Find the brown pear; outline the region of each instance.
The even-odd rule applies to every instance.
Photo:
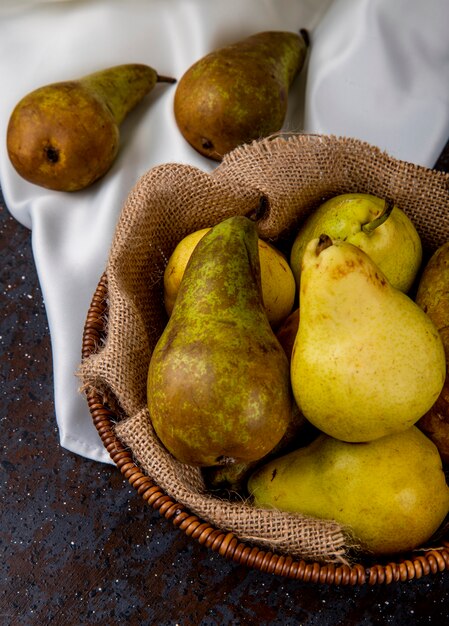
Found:
[[[105,174],[110,168],[118,152],[120,139],[119,126],[126,116],[153,88],[157,82],[176,82],[171,78],[159,76],[153,68],[142,64],[125,64],[99,71],[79,79],[53,83],[39,88],[31,92],[18,102],[11,114],[7,130],[7,149],[10,160],[17,172],[26,180],[37,185],[54,190],[73,191],[85,188]]]
[[[420,279],[416,296],[416,302],[424,310],[434,323],[438,330],[444,346],[447,366],[449,365],[449,241],[439,247],[433,254],[426,265]],[[430,409],[419,421],[417,425],[436,445],[445,464],[449,464],[449,377],[448,368],[443,388],[435,403]]]
[[[175,117],[180,131],[188,142],[203,155],[218,161],[227,153],[239,145],[267,136],[281,129],[286,114],[289,89],[295,77],[304,65],[308,46],[308,32],[302,29],[300,33],[277,31],[261,32],[226,47],[215,50],[202,58],[189,68],[182,77],[176,90],[174,104]]]
[[[299,326],[299,318],[300,316],[299,307],[296,307],[284,321],[276,331],[276,336],[284,350],[290,362],[293,350],[293,348]]]

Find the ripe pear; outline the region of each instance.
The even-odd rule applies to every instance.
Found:
[[[294,277],[285,255],[273,245],[259,238],[258,242],[263,304],[269,321],[273,328],[277,328],[291,312],[294,303],[296,292],[296,285]],[[169,259],[164,272],[164,302],[167,313],[171,314],[187,263],[195,247],[200,240],[211,228],[205,228],[193,232],[184,237],[175,248]]]
[[[215,50],[194,63],[183,75],[175,91],[174,111],[177,124],[184,138],[202,155],[218,161],[228,152],[240,145],[269,135],[280,130],[283,124],[287,109],[289,89],[295,77],[304,65],[308,47],[307,31],[303,30],[299,33],[276,31],[260,32],[226,47]]]
[[[120,139],[119,126],[127,115],[153,88],[157,82],[176,82],[171,78],[161,76],[151,67],[141,64],[127,64],[113,67],[90,74],[80,79],[53,83],[39,88],[31,92],[18,102],[11,114],[7,130],[7,149],[12,164],[18,173],[29,182],[54,190],[71,191],[83,189],[104,175],[110,168],[118,152]]]
[[[339,240],[333,241],[325,235],[309,242],[304,253],[300,292],[301,317],[291,359],[291,377],[294,396],[305,417],[323,432],[338,439],[351,442],[367,441],[402,430],[416,423],[437,399],[445,380],[446,362],[442,340],[433,322],[409,296],[391,286],[387,279],[366,253],[352,244]]]
[[[179,461],[199,466],[226,465],[252,462],[265,456],[282,438],[290,422],[292,401],[288,360],[269,323],[262,302],[257,230],[254,222],[243,216],[234,216],[220,223],[202,238],[191,255],[184,274],[172,314],[153,352],[149,366],[147,394],[149,410],[154,428],[162,443]]]
[[[449,362],[449,241],[439,247],[433,254],[426,265],[419,281],[416,297],[416,302],[433,321],[441,336],[445,350],[447,366]],[[437,446],[444,463],[449,465],[449,378],[447,369],[445,382],[442,390],[437,400],[428,411],[419,421],[417,425]]]
[[[290,262],[298,287],[300,282],[302,260],[307,242],[325,233],[333,239],[342,239],[364,250],[379,267],[394,287],[405,292],[409,291],[416,277],[422,261],[422,245],[420,237],[412,221],[391,199],[385,199],[364,193],[348,193],[335,196],[323,203],[307,218],[298,231],[291,250]]]
[[[349,443],[321,434],[309,445],[274,460],[255,471],[248,480],[248,488],[257,507],[273,508],[323,519],[334,520],[346,527],[364,551],[379,555],[411,550],[427,542],[439,527],[449,511],[449,492],[437,447],[417,428],[413,426],[406,430],[365,443]]]

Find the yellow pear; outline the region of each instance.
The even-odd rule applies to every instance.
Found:
[[[179,289],[180,284],[187,264],[192,253],[198,243],[207,232],[209,232],[210,228],[205,228],[193,232],[184,237],[175,248],[169,259],[164,272],[164,302],[167,313],[171,315]]]
[[[248,489],[258,507],[272,508],[336,521],[346,527],[365,551],[377,554],[389,554],[413,549],[428,541],[442,523],[449,510],[449,493],[437,448],[417,427],[413,426],[404,431],[366,443],[346,443],[322,434],[310,444],[272,461],[255,471],[248,481]]]
[[[304,253],[300,292],[301,319],[291,358],[291,380],[296,401],[306,418],[319,429],[331,436],[346,441],[359,442],[366,441],[402,430],[414,424],[436,401],[445,380],[446,364],[442,340],[433,322],[411,298],[391,285],[380,270],[367,254],[352,244],[323,236],[310,242]]]
[[[364,193],[348,193],[334,196],[319,206],[306,220],[298,231],[291,250],[290,263],[298,286],[300,282],[301,264],[305,248],[309,241],[325,233],[333,239],[342,239],[364,250],[380,268],[393,286],[405,292],[409,291],[419,270],[422,259],[422,246],[419,234],[409,217],[393,201]]]
[[[292,310],[296,292],[296,286],[293,274],[286,258],[279,250],[269,243],[259,238],[258,241],[263,303],[270,324],[275,328],[285,320]],[[164,302],[167,313],[171,315],[182,278],[187,264],[193,251],[198,243],[211,228],[205,228],[190,233],[180,241],[169,258],[164,274]]]

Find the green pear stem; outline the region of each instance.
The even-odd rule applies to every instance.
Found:
[[[362,231],[368,234],[372,232],[386,221],[390,215],[394,207],[394,201],[390,198],[386,198],[385,201],[383,210],[380,215],[373,220],[362,225]]]
[[[324,250],[329,247],[333,245],[333,242],[331,238],[326,234],[321,234],[318,241],[315,252],[317,256]]]

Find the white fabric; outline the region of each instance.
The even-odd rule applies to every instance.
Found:
[[[210,172],[217,164],[198,155],[181,137],[174,120],[172,106],[176,86],[158,85],[121,126],[121,153],[109,173],[88,189],[70,194],[46,190],[23,181],[11,167],[5,147],[7,121],[16,101],[33,89],[51,82],[73,78],[117,64],[135,62],[150,64],[160,73],[180,78],[189,65],[211,50],[262,30],[310,30],[312,41],[308,66],[291,90],[285,129],[359,137],[387,150],[392,156],[432,167],[449,135],[449,42],[446,31],[449,20],[449,3],[445,0],[255,0],[108,0],[62,1],[2,0],[0,7],[0,74],[3,83],[0,104],[0,180],[7,206],[16,219],[32,230],[33,252],[45,302],[53,349],[56,413],[62,447],[86,457],[105,462],[111,462],[93,426],[84,398],[79,392],[75,374],[80,358],[82,329],[91,297],[104,268],[117,219],[125,198],[138,178],[154,165],[167,162],[188,163]]]
[[[449,22],[449,3],[444,0],[336,0],[314,33],[314,44],[310,60],[306,102],[305,125],[307,130],[322,133],[332,133],[360,138],[378,146],[397,158],[432,167],[449,137],[449,43],[447,29]]]

